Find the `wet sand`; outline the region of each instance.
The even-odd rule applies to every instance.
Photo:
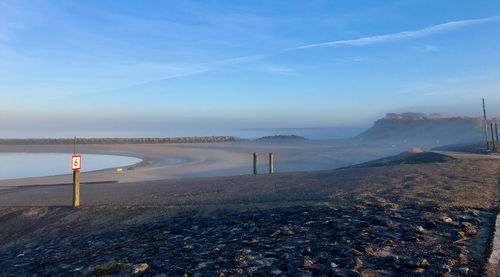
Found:
[[[483,191],[477,191],[477,186],[490,181],[496,184],[499,172],[495,170],[500,162],[499,156],[487,156],[470,154],[446,153],[457,159],[443,163],[357,168],[347,168],[332,170],[292,172],[252,175],[207,177],[125,182],[103,181],[92,182],[82,178],[81,193],[81,205],[86,206],[115,205],[143,205],[152,206],[179,205],[194,205],[275,202],[290,201],[344,200],[348,202],[353,198],[368,197],[383,197],[380,193],[388,193],[393,197],[406,197],[405,201],[412,199],[417,203],[429,201],[445,205],[460,193],[464,194],[459,203],[466,205],[469,200],[477,207],[490,207],[499,192],[489,189],[490,195]],[[32,178],[44,180],[61,178],[66,184],[23,185],[8,187],[0,191],[0,206],[66,206],[71,204],[72,184],[61,176],[44,178]],[[119,176],[118,173],[94,173],[106,176]],[[145,168],[141,175],[150,170]],[[419,185],[409,185],[408,181]],[[161,170],[154,167],[151,171]],[[13,180],[18,183],[23,180]]]
[[[336,141],[265,142],[243,141],[239,142],[191,144],[125,144],[103,145],[84,145],[78,146],[78,153],[82,153],[84,161],[86,154],[106,154],[130,156],[142,159],[141,163],[125,167],[123,172],[117,172],[113,169],[82,173],[81,182],[133,182],[168,179],[242,175],[252,172],[252,152],[259,152],[259,172],[267,172],[268,153],[273,152],[275,157],[275,172],[285,172],[332,169],[378,158],[396,153],[399,149],[370,146],[360,146],[344,145]],[[68,175],[0,180],[0,189],[6,189],[22,186],[45,185],[67,184],[72,182],[71,171]],[[73,153],[72,145],[0,145],[0,152],[55,153]],[[180,164],[172,164],[165,160],[179,160]]]

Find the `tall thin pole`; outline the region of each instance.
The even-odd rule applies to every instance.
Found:
[[[483,112],[483,117],[485,129],[485,133],[486,145],[487,150],[489,150],[488,139],[488,131],[487,120],[485,106],[485,100],[486,99],[482,98]]]
[[[273,153],[269,153],[269,174],[273,174],[274,172],[274,158]]]
[[[78,170],[74,170],[73,173],[73,207],[77,208],[78,207],[80,206],[80,171]]]
[[[79,207],[80,203],[80,171],[78,170],[74,170],[73,173],[73,207]],[[74,154],[76,157],[76,135],[74,138]]]
[[[494,130],[494,124],[492,123],[490,124],[491,128],[491,132],[492,144],[492,152],[496,152],[497,151],[495,143]]]
[[[483,111],[484,121],[486,121],[487,120],[486,115],[485,104],[485,100],[486,99],[482,98]]]
[[[257,152],[254,152],[253,155],[253,174],[257,174]]]
[[[498,143],[499,140],[498,129],[498,125],[499,124],[495,123],[495,128],[496,140]]]

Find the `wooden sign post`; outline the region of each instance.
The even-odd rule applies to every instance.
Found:
[[[253,174],[257,174],[257,152],[254,152],[253,155]]]
[[[486,113],[485,106],[485,102],[484,98],[482,98],[483,112],[483,120],[485,128],[485,132],[486,146],[487,151],[489,151],[488,136],[488,127]]]
[[[273,153],[269,153],[269,174],[273,174],[274,172],[274,158]]]
[[[497,151],[495,143],[494,127],[494,124],[492,123],[490,124],[492,143],[492,152],[496,152]]]
[[[76,155],[76,135],[74,138],[74,155],[72,156],[71,163],[71,167],[73,171],[73,207],[79,207],[80,203],[80,177],[81,161],[81,157],[80,155]]]
[[[498,125],[496,122],[495,124],[495,129],[496,139],[498,143],[499,141],[498,129]]]

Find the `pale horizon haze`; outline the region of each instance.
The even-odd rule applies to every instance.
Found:
[[[486,98],[488,116],[500,116],[500,1],[488,1],[205,1],[0,1],[0,138],[41,137],[120,137],[234,135],[249,137],[277,133],[307,133],[312,128],[330,130],[329,136],[317,131],[314,138],[329,138],[353,135],[370,126],[372,122],[390,112],[438,113],[448,115],[482,115],[481,98]]]

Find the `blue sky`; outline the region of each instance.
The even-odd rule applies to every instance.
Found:
[[[0,119],[1,137],[39,136],[138,136],[201,135],[247,128],[342,126],[367,126],[386,113],[411,111],[432,113],[480,115],[481,98],[485,96],[491,115],[500,116],[500,2],[496,1],[349,1],[25,1],[0,1]]]

